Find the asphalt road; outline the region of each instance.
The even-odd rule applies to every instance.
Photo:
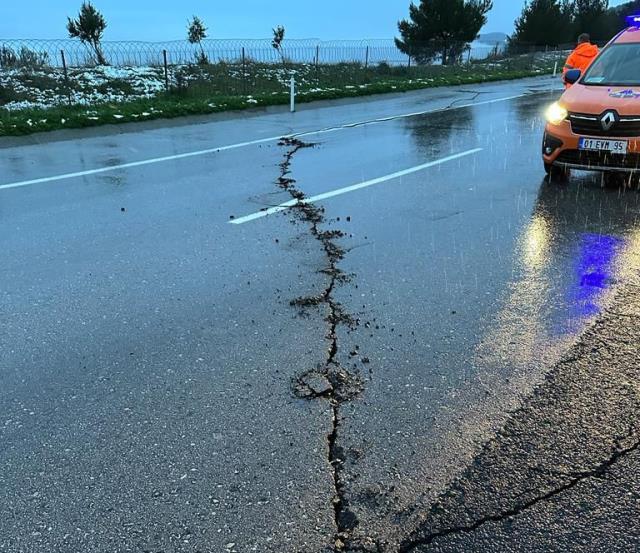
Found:
[[[342,101],[305,106],[295,115],[282,110],[0,140],[0,245],[2,249],[0,328],[0,552],[25,553],[433,551],[631,551],[640,548],[640,515],[637,341],[640,195],[602,184],[597,176],[575,173],[569,183],[545,182],[539,153],[544,106],[558,94],[549,78],[441,89],[354,102]]]

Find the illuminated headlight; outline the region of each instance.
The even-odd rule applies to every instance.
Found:
[[[557,125],[563,122],[568,116],[568,111],[563,107],[559,103],[555,102],[548,107],[545,114],[546,120],[551,123]]]

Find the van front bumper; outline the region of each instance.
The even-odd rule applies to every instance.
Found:
[[[574,134],[571,129],[570,121],[565,121],[559,125],[547,124],[543,140],[542,153],[545,164],[561,167],[589,171],[620,172],[629,173],[640,172],[640,137],[628,138],[606,137],[615,140],[623,140],[628,142],[627,154],[623,155],[602,151],[582,150],[578,149],[579,140],[583,135]]]

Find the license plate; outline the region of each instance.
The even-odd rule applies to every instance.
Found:
[[[619,154],[623,155],[627,153],[628,145],[627,141],[614,140],[587,138],[580,138],[578,148],[581,150],[606,151],[615,154]]]

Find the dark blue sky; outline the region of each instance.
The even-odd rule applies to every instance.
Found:
[[[271,27],[281,23],[286,26],[289,37],[330,39],[389,38],[397,34],[396,20],[407,16],[409,0],[323,0],[317,3],[306,0],[180,0],[94,0],[95,5],[105,14],[109,23],[105,36],[105,40],[167,40],[184,38],[187,19],[194,14],[199,14],[210,28],[210,36],[220,38],[262,38],[269,36]],[[0,20],[0,38],[64,38],[66,16],[76,13],[82,0],[0,0],[3,4]],[[500,31],[510,33],[515,19],[521,11],[525,0],[494,0],[494,7],[484,32]],[[613,0],[612,5],[620,4],[625,0]]]

